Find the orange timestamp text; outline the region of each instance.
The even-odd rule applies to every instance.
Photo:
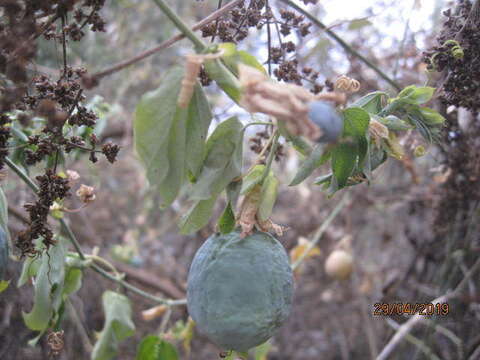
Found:
[[[447,303],[412,303],[408,302],[404,303],[400,302],[401,303],[375,303],[374,308],[373,315],[376,316],[408,315],[415,315],[415,314],[427,316],[436,315],[440,315],[445,316],[449,314],[450,310],[450,305]]]

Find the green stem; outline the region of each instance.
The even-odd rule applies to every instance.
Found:
[[[282,2],[295,9],[306,17],[316,25],[322,29],[342,47],[346,51],[352,55],[356,57],[373,70],[382,78],[386,81],[397,90],[399,91],[401,90],[401,86],[387,75],[374,64],[358,52],[348,44],[334,32],[331,30],[317,18],[301,7],[290,0],[279,0]]]
[[[260,125],[270,126],[274,125],[270,122],[253,122],[246,124],[243,129],[244,132],[249,126]]]
[[[348,193],[346,193],[327,218],[318,229],[313,239],[305,250],[295,263],[291,266],[293,271],[302,263],[313,248],[314,248],[321,238],[323,234],[337,215],[341,210],[346,205],[348,197]]]
[[[91,267],[93,270],[106,278],[111,280],[119,284],[137,294],[158,303],[170,306],[181,305],[187,304],[185,299],[175,300],[169,300],[160,298],[146,292],[128,283],[122,279],[109,273],[96,264],[92,264]],[[75,235],[66,221],[62,217],[59,221],[63,229],[66,233],[70,241],[81,259],[85,261],[86,257]],[[10,159],[6,156],[5,162],[9,168],[13,171],[36,193],[38,193],[39,189],[37,185]],[[98,261],[98,258],[94,259]]]
[[[39,189],[37,185],[28,177],[28,175],[23,172],[23,170],[18,167],[12,160],[7,157],[5,157],[5,162],[10,169],[14,171],[36,194],[39,190]]]
[[[166,3],[165,1],[161,0],[153,0],[156,4],[162,11],[186,37],[193,43],[198,53],[199,52],[205,50],[207,46],[183,21]]]
[[[270,151],[267,160],[266,166],[263,173],[261,181],[259,183],[261,184],[269,174],[275,155],[278,144],[278,140],[280,135],[277,129],[274,133],[272,136],[273,138],[272,143],[270,147]]]

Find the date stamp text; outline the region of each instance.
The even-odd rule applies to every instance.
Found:
[[[450,307],[448,303],[411,303],[407,302],[405,303],[375,303],[374,308],[373,315],[376,316],[408,315],[415,315],[415,314],[427,316],[435,315],[439,315],[444,316],[448,315],[450,311]]]

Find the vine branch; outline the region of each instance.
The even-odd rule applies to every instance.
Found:
[[[347,204],[348,194],[347,192],[326,219],[318,229],[309,245],[302,254],[292,266],[292,270],[295,270],[306,258],[312,249],[314,248],[321,238],[323,234],[330,225],[337,215],[343,208]]]
[[[183,21],[167,4],[164,0],[153,0],[156,4],[161,10],[174,24],[194,45],[198,53],[199,52],[205,50],[207,46]]]
[[[377,360],[387,360],[390,355],[401,342],[409,333],[413,328],[416,325],[421,322],[426,320],[425,316],[418,314],[416,314],[406,322],[400,326],[395,334],[390,340],[376,359]],[[457,286],[454,290],[431,301],[432,304],[443,303],[459,295],[463,289],[467,284],[469,279],[474,273],[480,269],[480,259],[478,259],[470,269],[462,280]]]
[[[130,284],[121,278],[113,275],[109,273],[96,264],[92,264],[90,267],[96,272],[108,279],[115,282],[129,290],[137,294],[154,302],[170,306],[182,305],[186,304],[186,299],[174,300],[164,299],[153,295],[142,290]],[[59,221],[67,236],[81,259],[84,260],[87,258],[83,252],[79,243],[75,235],[66,221],[62,217]],[[9,168],[13,171],[36,193],[38,193],[39,189],[37,185],[10,159],[6,156],[5,162]]]
[[[322,29],[333,39],[346,51],[352,55],[356,57],[373,70],[382,78],[386,81],[397,90],[400,91],[401,87],[396,81],[391,78],[380,69],[368,59],[362,55],[357,51],[353,48],[334,32],[330,29],[317,18],[313,15],[293,2],[292,0],[280,0],[280,1],[293,8],[302,14],[320,28]]]
[[[103,70],[93,74],[89,77],[94,81],[91,83],[95,84],[102,78],[122,70],[138,62],[167,48],[186,37],[183,33],[181,33],[163,42],[151,49],[145,51],[131,58],[116,64]],[[217,10],[193,26],[190,30],[195,31],[200,29],[204,26],[216,20],[244,0],[234,0]]]

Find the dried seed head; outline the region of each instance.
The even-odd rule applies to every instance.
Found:
[[[94,188],[86,185],[82,184],[78,190],[77,190],[76,194],[80,199],[83,203],[89,203],[94,201],[96,197],[94,193]]]

